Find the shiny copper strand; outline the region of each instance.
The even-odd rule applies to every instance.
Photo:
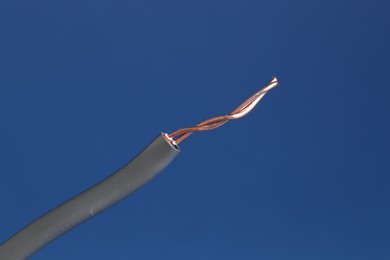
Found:
[[[197,131],[201,131],[210,130],[218,127],[222,125],[228,121],[232,119],[236,119],[240,118],[244,116],[251,111],[267,92],[278,85],[278,81],[276,77],[273,77],[271,81],[264,87],[256,92],[239,105],[238,107],[228,114],[219,116],[216,116],[203,121],[194,126],[186,128],[178,129],[167,136],[172,139],[172,140],[176,138],[175,143],[178,144],[194,132]]]

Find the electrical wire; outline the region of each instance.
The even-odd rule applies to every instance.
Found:
[[[231,112],[229,114],[213,117],[203,121],[194,126],[185,128],[179,129],[169,134],[162,133],[132,160],[113,174],[104,180],[67,201],[43,215],[22,229],[10,238],[0,245],[0,260],[22,260],[27,258],[46,245],[66,232],[108,208],[128,196],[156,176],[167,166],[173,161],[180,151],[177,145],[194,132],[214,129],[233,119],[237,119],[242,117],[249,113],[263,97],[267,92],[278,85],[277,79],[274,76],[271,81],[263,88],[254,93]]]
[[[207,119],[191,127],[183,128],[177,130],[165,136],[170,140],[176,144],[179,144],[186,138],[194,132],[199,131],[204,131],[213,129],[218,127],[224,124],[228,121],[233,119],[237,119],[242,117],[249,113],[257,104],[263,97],[268,91],[272,89],[278,85],[278,81],[276,77],[273,77],[269,83],[266,86],[259,90],[249,97],[231,112],[229,114],[217,116]]]

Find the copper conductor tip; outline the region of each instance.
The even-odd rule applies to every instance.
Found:
[[[232,119],[237,119],[242,117],[249,113],[257,104],[263,97],[268,91],[272,89],[278,85],[278,81],[276,77],[273,77],[269,83],[261,89],[257,91],[243,102],[231,112],[225,115],[216,116],[205,120],[192,127],[182,128],[175,131],[169,134],[168,133],[168,137],[178,144],[194,132],[199,131],[204,131],[213,129],[218,127],[222,125],[228,121]]]

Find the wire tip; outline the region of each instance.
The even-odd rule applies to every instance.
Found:
[[[273,76],[270,82],[271,83],[277,83],[278,85],[278,80],[276,76]]]

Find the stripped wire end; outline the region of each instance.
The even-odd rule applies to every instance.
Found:
[[[230,113],[225,115],[217,116],[208,119],[203,121],[192,127],[182,128],[175,131],[170,134],[165,134],[166,138],[176,146],[182,141],[194,132],[199,131],[204,131],[213,129],[218,127],[222,125],[228,121],[232,119],[237,119],[242,117],[249,113],[257,104],[263,97],[268,91],[272,89],[278,85],[278,81],[276,77],[273,77],[269,83],[266,86],[259,90],[249,97]]]

